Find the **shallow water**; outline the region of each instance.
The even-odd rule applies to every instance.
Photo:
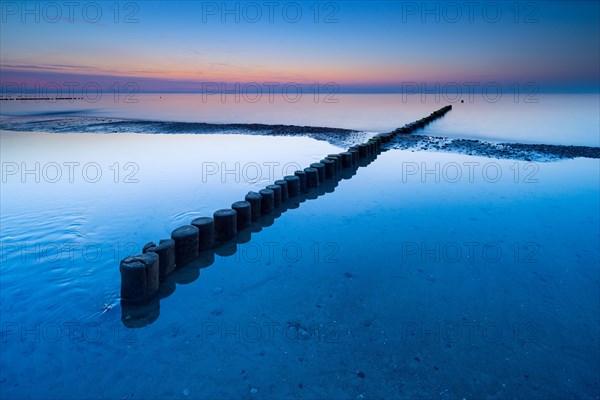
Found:
[[[220,123],[249,123],[321,126],[371,132],[388,132],[424,116],[448,104],[454,105],[453,111],[428,127],[428,135],[515,142],[569,145],[600,146],[600,122],[597,117],[600,104],[600,94],[575,94],[509,93],[505,91],[494,94],[399,94],[336,94],[330,97],[305,93],[292,102],[281,95],[252,97],[232,94],[135,94],[130,97],[104,93],[95,101],[0,101],[3,119],[41,117],[56,120],[70,116],[103,117],[163,121]],[[49,122],[47,129],[51,131],[57,126]]]
[[[309,138],[229,135],[67,135],[2,132],[0,149],[5,173],[8,162],[16,162],[20,172],[3,176],[1,199],[2,252],[1,287],[2,344],[1,398],[82,398],[96,392],[107,398],[443,398],[597,398],[599,391],[599,170],[599,160],[577,159],[542,164],[441,153],[390,150],[324,195],[287,211],[227,257],[217,255],[209,268],[188,268],[173,276],[174,291],[161,299],[156,320],[134,330],[119,302],[119,260],[148,242],[168,237],[173,228],[224,207],[287,173],[284,169],[307,165],[341,149]],[[37,160],[41,172],[21,175],[23,165],[32,170]],[[76,162],[72,181],[68,177],[67,162]]]

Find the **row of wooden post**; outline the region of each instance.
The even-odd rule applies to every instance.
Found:
[[[185,225],[174,230],[170,239],[161,240],[159,244],[149,243],[143,247],[143,254],[127,257],[120,262],[121,283],[121,301],[133,304],[142,304],[151,300],[156,296],[160,283],[174,270],[195,260],[201,252],[233,240],[238,232],[246,228],[261,216],[273,212],[279,205],[305,193],[312,188],[316,188],[328,180],[334,179],[342,170],[358,166],[360,160],[375,157],[380,153],[384,144],[389,143],[398,134],[409,134],[442,116],[450,110],[452,106],[447,106],[419,120],[406,125],[392,132],[376,135],[365,142],[351,147],[347,151],[337,154],[331,154],[320,161],[281,179],[256,192],[249,192],[242,201],[234,202],[230,208],[218,210],[210,217],[195,218],[189,225]]]

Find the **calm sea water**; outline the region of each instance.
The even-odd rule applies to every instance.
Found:
[[[454,111],[429,127],[427,134],[463,138],[477,138],[500,141],[573,145],[600,146],[598,110],[600,106],[600,96],[596,94],[524,94],[504,93],[496,97],[479,95],[461,95],[379,94],[375,95],[353,94],[341,94],[315,97],[311,92],[300,96],[292,103],[280,94],[249,95],[151,94],[120,95],[116,99],[113,93],[104,93],[96,102],[86,101],[0,101],[1,116],[8,117],[45,114],[58,117],[72,115],[151,120],[220,123],[254,123],[320,126],[344,128],[372,132],[389,132],[448,104],[454,104]]]
[[[579,158],[552,163],[530,163],[451,154],[403,151],[387,151],[350,179],[341,180],[334,191],[289,210],[226,256],[217,254],[209,267],[182,269],[164,288],[162,299],[145,310],[153,318],[129,319],[119,303],[119,261],[146,243],[168,237],[174,228],[226,206],[272,181],[342,149],[310,138],[230,135],[63,134],[1,132],[0,155],[2,160],[0,305],[2,328],[0,382],[1,398],[64,399],[87,398],[401,398],[476,399],[484,398],[595,399],[599,396],[600,280],[600,161]],[[259,105],[233,105],[219,114],[192,107],[188,97],[149,96],[145,106],[86,108],[84,114],[117,117],[232,122],[274,122],[345,127],[370,131],[388,130],[440,108],[433,104],[375,106],[378,100],[363,106],[329,106],[291,105],[276,112]],[[596,123],[584,109],[584,97],[560,97],[531,107],[537,111],[496,115],[490,104],[462,104],[423,133],[480,137],[520,141],[595,144],[589,129]],[[161,107],[164,102],[175,102],[178,107]],[[557,120],[573,128],[564,132]],[[522,137],[511,128],[528,132]],[[570,114],[561,104],[574,107]]]

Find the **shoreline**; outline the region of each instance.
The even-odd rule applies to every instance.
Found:
[[[95,117],[63,117],[49,116],[45,118],[6,118],[0,121],[0,131],[20,133],[25,132],[50,133],[82,133],[110,134],[121,133],[148,134],[231,134],[273,136],[303,136],[326,142],[342,148],[349,147],[368,139],[379,133],[340,128],[294,125],[247,123],[230,123],[226,124],[194,122],[159,121]],[[581,157],[595,159],[600,159],[600,147],[560,145],[536,143],[499,142],[481,139],[455,138],[417,134],[398,135],[384,147],[393,149],[455,153],[499,159],[511,159],[527,161],[548,162]]]

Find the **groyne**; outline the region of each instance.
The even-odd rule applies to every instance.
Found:
[[[446,106],[425,117],[388,133],[379,134],[338,154],[329,154],[320,161],[281,179],[256,192],[248,192],[242,200],[234,202],[230,207],[215,211],[212,216],[196,218],[187,225],[176,228],[169,239],[160,240],[159,244],[149,243],[144,246],[142,254],[127,257],[120,262],[122,319],[126,326],[137,327],[151,322],[159,316],[159,300],[174,292],[177,281],[195,280],[193,271],[212,264],[215,254],[226,256],[236,254],[237,244],[249,242],[252,232],[257,232],[273,224],[274,220],[290,209],[297,208],[302,203],[332,192],[340,181],[353,177],[359,168],[367,166],[375,160],[385,146],[396,136],[412,133],[446,114],[452,107]],[[187,269],[188,274],[177,274],[189,265],[195,266]],[[173,281],[172,276],[179,277]]]

